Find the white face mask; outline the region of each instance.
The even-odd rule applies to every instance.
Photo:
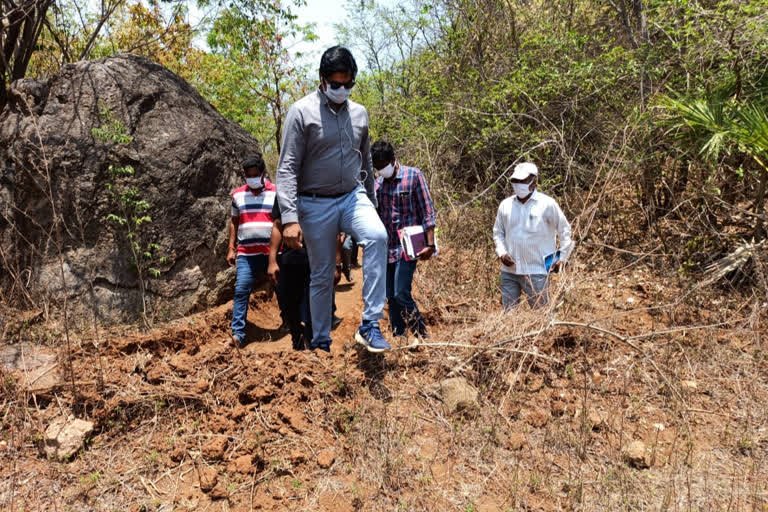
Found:
[[[530,183],[513,183],[513,187],[516,195],[519,199],[524,199],[531,194],[530,187]]]
[[[394,174],[395,169],[393,165],[390,163],[385,167],[377,171],[379,175],[386,179],[387,179],[391,178]]]
[[[246,178],[246,182],[249,188],[252,190],[257,192],[264,188],[263,187],[262,177],[256,177],[254,178]]]
[[[330,101],[336,104],[342,104],[348,99],[351,94],[351,89],[347,89],[342,86],[335,90],[330,87],[330,85],[326,84],[325,94]]]

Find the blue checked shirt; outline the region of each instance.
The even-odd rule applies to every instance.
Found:
[[[375,184],[378,213],[388,233],[388,263],[396,262],[402,256],[402,250],[397,231],[407,226],[421,225],[425,230],[435,227],[435,209],[424,177],[419,169],[400,165],[395,176],[389,180],[378,176]]]

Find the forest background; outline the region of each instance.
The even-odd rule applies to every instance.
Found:
[[[234,353],[229,343],[231,287],[187,317],[166,323],[165,296],[145,292],[145,284],[163,284],[171,265],[209,269],[217,285],[216,264],[226,267],[212,232],[225,233],[228,181],[201,208],[209,217],[206,243],[179,258],[155,239],[164,220],[137,170],[142,162],[125,157],[132,140],[120,118],[99,103],[84,145],[104,161],[105,205],[115,201],[131,208],[83,208],[107,228],[95,232],[85,267],[106,253],[99,275],[118,275],[101,289],[125,291],[135,269],[143,328],[104,321],[96,300],[82,300],[94,312],[72,320],[63,294],[63,322],[49,322],[49,296],[5,292],[30,288],[27,269],[55,251],[57,271],[40,281],[66,285],[65,260],[87,245],[83,227],[67,226],[48,174],[30,169],[47,187],[29,188],[51,204],[51,223],[23,219],[41,233],[42,249],[33,248],[19,227],[8,238],[30,248],[8,288],[0,288],[0,339],[0,363],[40,350],[57,380],[46,386],[0,374],[0,485],[0,505],[19,503],[43,510],[164,510],[177,504],[192,511],[226,498],[235,510],[337,510],[762,510],[768,502],[764,476],[768,457],[765,322],[768,281],[765,202],[768,185],[768,0],[448,0],[357,1],[326,4],[336,14],[337,42],[351,47],[361,69],[351,97],[368,108],[372,138],[392,141],[402,162],[422,168],[437,206],[441,257],[420,266],[414,289],[434,337],[419,346],[404,344],[381,358],[350,349],[362,308],[358,278],[338,289],[341,323],[331,356],[293,353],[280,333],[278,306],[266,289],[250,303],[254,342]],[[128,52],[148,57],[181,76],[221,113],[254,136],[274,178],[283,120],[291,103],[317,87],[319,54],[329,44],[307,20],[306,3],[259,0],[0,0],[0,114],[9,99],[9,85],[20,78],[68,79],[65,64]],[[539,188],[558,199],[574,229],[577,250],[568,271],[553,279],[553,303],[545,315],[522,308],[514,316],[499,313],[498,268],[490,234],[498,203],[513,192],[508,179],[516,162],[535,161],[541,170]],[[52,464],[40,453],[50,427],[70,413],[95,424],[95,433],[67,464]],[[457,378],[474,387],[479,405],[471,415],[452,408],[444,390]],[[171,183],[207,178],[202,165],[185,163],[189,173],[153,192],[160,197]],[[223,180],[235,179],[240,154],[222,156]],[[66,178],[79,175],[82,158],[61,164]],[[206,123],[223,121],[191,94]],[[242,132],[227,123],[217,136]],[[134,135],[158,139],[154,128]],[[82,287],[95,296],[93,278]],[[66,230],[79,230],[67,246]]]
[[[736,250],[759,248],[764,237],[766,187],[768,183],[768,1],[635,0],[582,1],[438,0],[431,2],[406,1],[390,7],[364,0],[338,7],[337,41],[352,48],[362,68],[352,97],[369,109],[373,138],[393,141],[402,160],[425,170],[443,218],[441,238],[490,247],[490,228],[498,201],[511,193],[507,179],[514,164],[529,159],[542,168],[540,188],[559,198],[568,212],[587,212],[588,224],[578,234],[584,244],[647,253],[656,264],[685,276]],[[295,50],[317,41],[311,25],[300,25],[297,15],[305,5],[261,0],[140,2],[125,0],[37,0],[20,3],[2,0],[4,21],[0,107],[4,104],[10,81],[23,77],[47,78],[69,62],[127,52],[148,56],[185,78],[226,117],[240,124],[259,140],[272,171],[279,155],[282,122],[290,103],[317,85],[317,64]],[[190,9],[201,14],[199,24],[190,24]]]

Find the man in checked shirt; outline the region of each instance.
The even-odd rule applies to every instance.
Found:
[[[434,234],[435,226],[435,212],[430,194],[424,177],[419,169],[403,165],[395,159],[394,149],[390,143],[378,140],[371,148],[373,164],[379,175],[376,184],[377,209],[388,234],[388,253],[386,289],[391,327],[394,336],[405,336],[407,327],[415,335],[423,338],[427,335],[425,322],[412,296],[412,282],[418,260],[427,261],[436,251]],[[397,231],[408,226],[423,226],[428,245],[418,253],[416,260],[407,260],[404,256]]]

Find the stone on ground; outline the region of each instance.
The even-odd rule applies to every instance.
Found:
[[[335,452],[332,448],[328,448],[318,453],[317,459],[318,465],[322,468],[326,469],[331,467],[335,460]]]
[[[458,413],[468,415],[473,415],[477,413],[479,409],[478,392],[464,377],[456,377],[443,380],[440,383],[440,394],[446,410],[450,414],[454,414]]]
[[[649,468],[648,458],[646,454],[646,445],[641,441],[637,440],[632,442],[627,446],[626,446],[623,452],[623,458],[629,465],[638,469]]]
[[[59,460],[66,460],[73,456],[82,448],[86,438],[90,435],[94,428],[93,422],[83,420],[70,416],[66,418],[61,417],[53,421],[45,431],[44,448],[47,457]]]
[[[33,393],[50,389],[63,383],[58,367],[56,354],[41,346],[25,342],[8,345],[0,345],[0,368],[16,377],[23,388]]]

